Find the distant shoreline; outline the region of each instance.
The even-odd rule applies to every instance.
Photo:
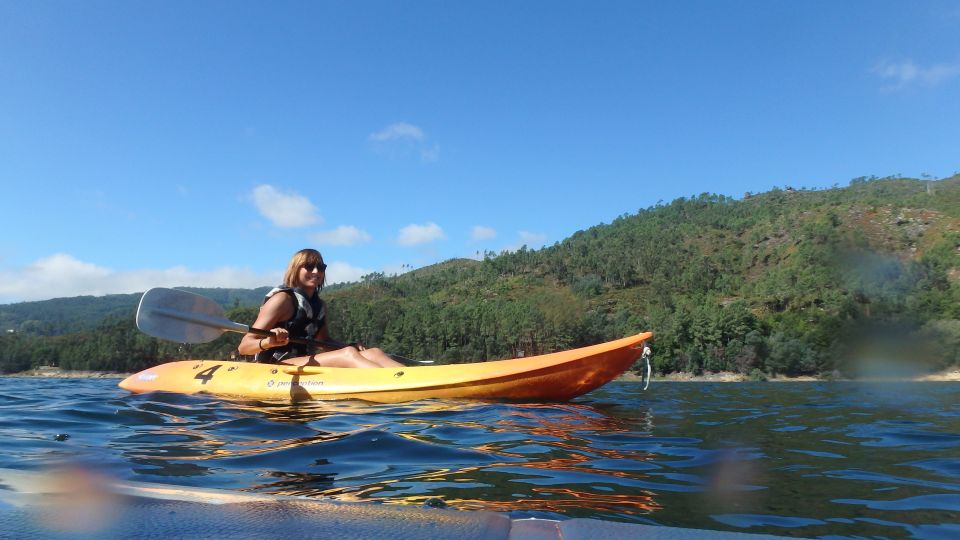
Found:
[[[41,367],[15,373],[0,375],[0,377],[21,378],[85,378],[122,379],[128,377],[131,373],[124,373],[100,371],[63,370],[59,368],[51,367]]]
[[[799,376],[795,377],[779,376],[767,378],[768,382],[827,382],[834,381],[875,382],[882,381],[891,382],[895,381],[926,382],[960,381],[960,368],[951,368],[940,372],[913,377],[892,378],[832,379],[820,378],[812,376]],[[751,382],[749,376],[742,374],[730,372],[708,373],[697,375],[687,372],[679,372],[660,376],[653,376],[653,382]],[[640,375],[633,373],[626,373],[617,378],[617,380],[632,382],[638,382],[643,380]]]

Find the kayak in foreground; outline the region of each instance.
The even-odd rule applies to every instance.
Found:
[[[341,399],[359,399],[373,402],[390,403],[431,398],[454,398],[523,401],[566,401],[600,387],[626,371],[643,353],[646,341],[653,335],[647,332],[605,343],[533,357],[479,363],[362,369],[313,366],[296,366],[212,360],[192,360],[167,363],[133,374],[118,385],[122,388],[137,393],[160,391],[209,394],[257,399],[324,400]]]

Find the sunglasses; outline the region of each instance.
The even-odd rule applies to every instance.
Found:
[[[303,264],[302,268],[310,271],[315,269],[320,272],[324,272],[328,266],[324,263],[314,264]]]

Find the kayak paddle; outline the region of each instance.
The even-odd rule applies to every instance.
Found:
[[[136,317],[136,325],[143,332],[151,336],[181,343],[207,343],[217,338],[225,332],[248,333],[266,337],[273,334],[268,330],[256,328],[229,320],[224,315],[222,307],[210,298],[190,292],[158,287],[150,289],[143,294],[138,307]],[[323,346],[338,349],[350,345],[332,340],[310,340],[290,337],[289,342],[312,346]],[[398,355],[388,354],[392,359],[405,365],[431,364],[434,362],[409,359]]]

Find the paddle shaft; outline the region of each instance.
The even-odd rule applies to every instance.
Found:
[[[350,344],[332,340],[313,340],[291,337],[288,342],[310,346],[321,346],[328,347],[332,349],[340,349],[351,346],[356,346],[356,344]],[[408,365],[425,364],[433,364],[433,361],[416,360],[392,353],[384,353],[391,358],[402,364]],[[267,337],[274,335],[271,331],[250,326],[248,326],[247,331],[258,336]]]
[[[357,347],[356,344],[345,343],[334,340],[313,340],[289,337],[289,342],[309,346],[321,346],[328,347],[335,350],[351,346]],[[384,353],[389,357],[402,364],[408,365],[425,364],[433,364],[433,361],[416,360],[392,353]],[[274,335],[272,331],[248,326],[247,331],[258,336],[267,337]]]
[[[332,340],[314,340],[290,337],[288,341],[292,343],[311,346],[321,346],[339,349],[354,345]],[[269,337],[275,334],[269,330],[257,328],[251,326],[247,328],[247,332],[264,337]]]

